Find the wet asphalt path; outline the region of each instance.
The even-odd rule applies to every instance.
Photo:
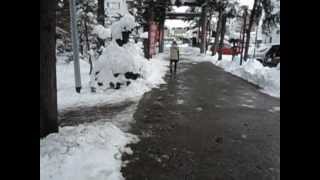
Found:
[[[136,134],[142,139],[139,143],[130,145],[134,153],[133,155],[124,155],[123,160],[130,162],[121,170],[126,180],[276,180],[280,179],[280,100],[261,93],[257,87],[224,71],[208,62],[196,63],[188,63],[188,59],[184,59],[178,66],[178,71],[176,75],[167,74],[165,78],[167,83],[145,94],[140,101],[134,117],[136,122],[131,129],[132,133]]]

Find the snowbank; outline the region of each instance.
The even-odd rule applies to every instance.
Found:
[[[120,171],[122,163],[121,158],[122,153],[132,154],[132,150],[125,145],[129,143],[135,143],[139,140],[136,136],[123,132],[118,128],[109,122],[99,121],[95,123],[80,125],[76,127],[66,127],[60,128],[59,133],[50,134],[50,135],[40,141],[40,180],[69,180],[73,179],[80,180],[87,180],[91,179],[98,180],[120,180],[124,179]]]
[[[129,44],[121,48],[121,53],[133,58],[130,59],[124,59],[124,61],[114,63],[120,63],[120,67],[109,67],[112,69],[126,68],[127,64],[132,64],[133,59],[135,60],[134,64],[131,68],[141,69],[143,77],[131,82],[130,86],[125,86],[118,90],[111,89],[99,90],[95,93],[90,93],[90,78],[89,73],[90,67],[88,63],[82,60],[80,61],[82,86],[81,94],[75,93],[74,80],[74,69],[72,61],[70,64],[64,63],[58,56],[57,71],[57,85],[58,105],[58,109],[61,110],[68,108],[73,108],[79,106],[91,106],[109,103],[118,103],[127,100],[138,100],[144,93],[165,82],[163,78],[168,68],[167,66],[168,62],[164,60],[162,53],[149,61],[143,57],[143,51],[133,44]],[[114,53],[116,57],[121,57],[121,55]],[[111,58],[110,56],[106,61]]]
[[[221,61],[213,61],[214,64],[221,67],[226,71],[238,76],[248,81],[257,85],[262,88],[262,92],[263,92],[272,96],[280,98],[280,70],[276,68],[274,68],[264,67],[261,63],[254,59],[250,59],[246,62],[244,62],[242,66],[239,66],[240,62],[239,58],[235,58],[233,62],[230,57],[230,59],[225,59]]]
[[[232,56],[228,55],[223,55],[223,59],[220,61],[217,60],[217,56],[211,56],[210,52],[205,55],[201,54],[199,48],[188,47],[182,50],[183,55],[191,56],[190,60],[191,59],[197,62],[210,62],[222,68],[226,71],[231,73],[257,85],[262,88],[262,92],[278,98],[280,98],[280,64],[274,68],[266,67],[256,60],[252,59],[248,60],[247,62],[243,62],[242,66],[240,66],[240,58],[236,56],[232,62]]]

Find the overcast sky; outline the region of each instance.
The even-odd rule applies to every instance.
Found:
[[[166,20],[165,22],[165,26],[170,27],[168,28],[177,27],[185,27],[190,25],[188,23],[181,20]],[[252,8],[254,0],[237,0],[239,1],[241,5],[246,5],[250,7],[248,8]],[[177,12],[185,12],[188,7],[187,6],[183,6],[178,8],[177,7],[173,7],[174,11]]]
[[[239,0],[240,4],[244,5],[248,5],[250,9],[252,8],[254,1],[255,0]]]

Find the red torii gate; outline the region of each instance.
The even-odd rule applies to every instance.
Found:
[[[200,51],[201,53],[205,53],[206,49],[207,37],[207,4],[205,3],[200,4],[195,1],[193,2],[186,2],[180,5],[183,6],[197,6],[202,8],[201,13],[182,13],[166,12],[166,8],[170,6],[173,6],[170,2],[166,1],[155,1],[157,2],[150,3],[148,7],[149,12],[148,25],[148,37],[147,44],[145,48],[147,48],[146,54],[146,58],[152,58],[152,56],[156,54],[156,44],[158,41],[159,45],[159,53],[163,52],[164,40],[164,23],[165,19],[178,19],[182,17],[193,18],[191,17],[196,17],[200,16],[201,18],[201,33],[200,38],[201,36]],[[156,22],[155,19],[155,8],[162,8],[163,10],[161,14],[160,21]]]

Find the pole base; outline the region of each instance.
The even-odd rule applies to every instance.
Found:
[[[76,87],[76,92],[79,93],[80,93],[81,89],[81,85],[80,87]]]

